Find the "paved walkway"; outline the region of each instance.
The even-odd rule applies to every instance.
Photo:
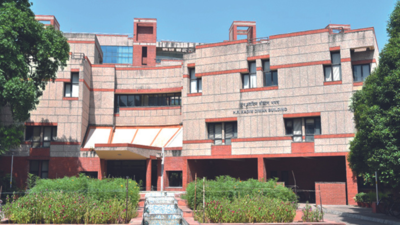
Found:
[[[379,213],[372,213],[372,208],[364,208],[356,206],[342,205],[323,205],[323,209],[325,213],[324,219],[337,222],[343,222],[350,225],[356,225],[360,224],[364,225],[381,224],[396,225],[400,225],[400,219],[387,215]],[[302,203],[299,207],[304,207]]]

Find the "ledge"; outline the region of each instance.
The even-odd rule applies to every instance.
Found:
[[[313,112],[309,113],[299,113],[289,114],[285,114],[284,113],[283,118],[291,118],[306,117],[314,117],[319,116],[322,114],[319,112]]]
[[[183,140],[183,144],[190,144],[205,143],[212,143],[215,141],[208,139],[204,139],[206,140]]]
[[[342,84],[342,81],[330,81],[328,82],[324,82],[324,86],[329,85],[333,85]]]
[[[159,107],[133,107],[119,108],[120,111],[139,110],[166,110],[175,109],[179,109],[182,107],[180,106],[161,106]],[[119,117],[119,114],[118,115]]]
[[[237,117],[227,117],[225,118],[211,118],[205,119],[206,124],[208,122],[226,122],[237,121]]]
[[[363,82],[355,82],[354,81],[353,86],[363,86]]]
[[[189,93],[188,92],[187,97],[202,96],[202,92],[198,93]]]
[[[77,97],[63,97],[63,100],[74,101],[75,100],[79,100],[79,98]]]
[[[246,92],[251,92],[262,91],[273,90],[277,90],[280,88],[277,86],[269,86],[271,87],[266,87],[254,88],[244,89],[240,89],[240,91],[241,93]]]

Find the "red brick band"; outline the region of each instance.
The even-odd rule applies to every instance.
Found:
[[[270,57],[269,53],[268,55],[263,55],[257,56],[247,57],[248,62],[249,61],[253,61],[257,59],[269,59]]]
[[[364,60],[352,61],[352,65],[369,64],[367,63],[376,63],[376,59],[371,59],[367,60]]]
[[[183,140],[183,144],[190,144],[205,143],[212,143],[215,141],[208,139],[204,140]]]
[[[182,92],[180,91],[184,88],[182,87],[173,87],[175,88],[170,88],[152,89],[115,89],[115,93],[165,93]]]
[[[302,63],[288,64],[280,65],[270,66],[270,69],[273,70],[279,69],[282,68],[287,68],[298,67],[307,66],[318,65],[331,64],[331,61],[329,60],[323,60],[325,61],[320,61],[308,62]]]
[[[57,123],[51,122],[25,122],[25,126],[57,126]]]
[[[286,140],[292,140],[292,137],[290,136],[282,136],[280,137],[266,137],[248,138],[239,138],[231,139],[231,142],[248,142],[265,141],[269,141]]]
[[[351,58],[341,58],[341,62],[351,62]]]
[[[273,86],[269,87],[265,87],[255,88],[244,89],[240,89],[240,92],[251,92],[262,91],[273,90],[277,90],[280,88],[277,86]]]
[[[224,122],[233,121],[237,121],[237,117],[228,117],[224,118],[211,118],[205,119],[206,124],[207,123],[212,122]]]
[[[291,118],[306,117],[310,117],[319,116],[322,114],[319,112],[313,112],[309,113],[299,113],[289,114],[285,114],[284,113],[283,118]]]
[[[347,134],[337,134],[321,135],[315,135],[314,138],[317,139],[333,138],[340,138],[353,137],[356,135],[353,133],[349,133]]]
[[[330,46],[329,51],[339,51],[340,50],[340,46],[336,46],[335,47],[331,47]]]
[[[141,70],[153,70],[170,69],[175,69],[183,67],[180,65],[176,66],[171,66],[155,67],[116,67],[116,71],[117,70],[125,71],[124,70],[130,71]]]
[[[78,100],[80,99],[77,97],[63,97],[63,100],[71,101]]]
[[[363,86],[363,82],[355,82],[354,81],[353,86]]]
[[[342,84],[342,81],[331,81],[327,82],[324,82],[324,85],[333,85]]]
[[[329,29],[317,29],[319,30],[314,30],[298,32],[290,33],[286,34],[274,35],[269,37],[270,40],[274,39],[283,38],[298,36],[313,34],[328,32],[329,32]]]
[[[119,108],[120,111],[139,110],[166,110],[175,109],[179,109],[182,107],[180,106],[165,106],[163,107],[137,107]]]
[[[196,73],[196,77],[208,76],[215,75],[227,74],[234,73],[248,73],[248,69],[236,69],[232,70],[217,71],[201,73]]]
[[[195,63],[188,63],[187,66],[188,68],[192,68],[195,67]]]
[[[187,97],[202,96],[202,92],[198,93],[189,93],[188,92]]]
[[[212,44],[198,45],[197,44],[196,49],[206,48],[213,47],[223,46],[237,44],[243,43],[247,43],[247,39],[243,39],[245,40],[230,41],[217,43]]]
[[[79,72],[79,68],[75,69],[71,69],[71,72]]]

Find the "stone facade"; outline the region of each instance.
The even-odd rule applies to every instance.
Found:
[[[352,30],[349,25],[330,25],[322,29],[271,36],[267,39],[256,39],[256,23],[235,21],[230,30],[232,40],[212,44],[156,42],[156,19],[135,19],[134,30],[139,33],[132,38],[127,35],[81,34],[65,33],[71,48],[70,59],[67,67],[59,70],[55,82],[49,82],[37,108],[25,125],[30,126],[57,126],[57,139],[51,143],[49,148],[32,148],[29,140],[0,159],[2,170],[7,171],[11,154],[28,164],[30,160],[49,160],[49,178],[75,175],[80,172],[97,172],[100,180],[107,172],[107,158],[98,157],[96,151],[106,151],[106,155],[130,150],[146,159],[146,190],[154,186],[160,189],[161,173],[160,149],[123,145],[111,145],[112,136],[96,149],[84,148],[89,132],[89,127],[114,127],[138,127],[179,125],[183,127],[183,139],[181,147],[166,148],[166,156],[164,168],[164,184],[171,184],[167,175],[175,171],[182,172],[182,186],[173,190],[184,190],[187,183],[194,179],[194,174],[209,177],[249,173],[240,176],[248,178],[265,179],[277,177],[289,187],[292,181],[288,178],[286,169],[294,164],[284,161],[288,166],[275,170],[270,160],[311,158],[315,160],[328,160],[333,157],[340,162],[341,172],[331,175],[332,180],[310,180],[303,184],[313,190],[315,182],[342,182],[340,188],[346,190],[348,195],[341,195],[341,203],[354,204],[352,198],[357,191],[356,181],[346,162],[350,142],[354,136],[353,114],[349,110],[349,101],[354,92],[362,87],[362,83],[354,82],[352,65],[369,64],[372,71],[377,65],[379,53],[373,28]],[[121,108],[116,113],[115,96],[123,94],[162,94],[181,93],[181,105]],[[101,46],[133,46],[133,56],[132,65],[122,64],[103,64],[103,54]],[[231,139],[231,144],[226,143],[225,130],[222,131],[222,145],[216,145],[209,138],[208,126],[212,123],[232,123],[237,124],[237,136]],[[324,68],[331,65],[331,52],[340,52],[341,79],[327,82],[324,78]],[[286,135],[285,120],[300,118],[302,122],[301,142],[294,142],[291,135]],[[320,134],[313,135],[314,141],[305,143],[306,119],[312,117],[321,118]],[[71,73],[79,73],[79,97],[64,97],[64,85],[71,82]],[[264,87],[264,64],[265,60],[270,62],[270,69],[278,73],[278,86]],[[249,64],[253,61],[256,66],[256,82],[252,88],[244,88],[243,75],[249,73]],[[201,78],[202,93],[190,93],[190,69],[195,68],[195,77]],[[155,52],[172,51],[180,52],[182,58],[157,60]],[[236,40],[236,35],[244,32],[236,29],[242,26],[249,27],[249,40]],[[26,165],[14,171],[22,182],[30,168]],[[1,114],[1,122],[12,123],[11,114],[3,107]],[[152,168],[157,168],[157,185],[152,180]],[[314,177],[308,171],[295,175],[301,177]],[[330,192],[330,185],[324,185],[323,191]],[[148,55],[143,54],[143,46],[147,46]],[[67,166],[74,167],[66,173]],[[217,161],[219,166],[210,166]],[[229,169],[235,164],[236,168]]]

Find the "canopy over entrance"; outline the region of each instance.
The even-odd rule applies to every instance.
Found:
[[[157,157],[157,154],[161,152],[162,147],[168,148],[169,147],[182,147],[182,126],[161,126],[157,127],[115,127],[115,129],[112,127],[89,127],[85,143],[84,148],[89,149],[94,149],[100,158],[111,160],[140,160]]]

